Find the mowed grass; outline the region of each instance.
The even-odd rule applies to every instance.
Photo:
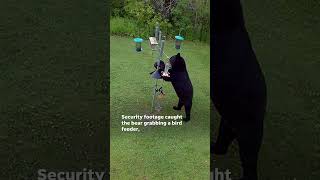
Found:
[[[149,73],[154,70],[153,66],[155,59],[149,46],[147,41],[143,41],[143,51],[139,53],[135,52],[135,45],[132,38],[111,36],[110,40],[111,70],[110,76],[111,102],[111,179],[128,180],[187,179],[198,180],[209,179],[209,165],[210,161],[209,144],[210,141],[209,108],[210,103],[209,98],[210,93],[209,82],[209,78],[210,74],[209,69],[210,53],[208,44],[195,43],[186,41],[183,45],[181,55],[185,58],[189,74],[194,87],[194,95],[191,121],[181,126],[163,127],[146,127],[141,129],[141,132],[121,132],[121,115],[150,114],[152,97],[152,89],[154,84],[154,80],[150,78]],[[176,112],[171,107],[177,103],[178,99],[172,87],[171,83],[160,81],[165,91],[166,95],[162,103],[163,109],[158,115],[173,115],[180,114],[184,115],[184,110],[180,112]],[[173,41],[166,41],[165,52],[169,57],[176,54]]]
[[[265,74],[268,88],[268,107],[265,122],[264,142],[261,149],[259,165],[259,172],[261,176],[261,180],[299,179],[310,180],[317,180],[320,176],[320,82],[320,38],[319,34],[320,30],[320,6],[319,1],[311,0],[301,2],[295,1],[265,1],[259,2],[250,0],[243,3],[246,18],[246,22],[251,38],[254,47],[263,70]],[[224,169],[229,168],[235,177],[239,176],[241,171],[238,154],[238,148],[235,143],[226,157],[214,157],[213,165]],[[217,133],[218,121],[215,121],[215,127],[213,133]]]
[[[50,171],[80,171],[84,168],[93,169],[98,172],[106,170],[107,153],[106,149],[107,135],[107,97],[106,68],[107,64],[105,60],[108,52],[108,35],[106,25],[106,3],[100,1],[72,0],[55,2],[47,0],[39,2],[27,2],[11,0],[5,0],[0,2],[0,63],[0,170],[0,179],[14,180],[23,179],[33,180],[38,178],[38,169],[46,169]]]

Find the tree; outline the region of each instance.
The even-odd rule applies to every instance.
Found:
[[[178,0],[151,0],[151,3],[156,12],[161,14],[163,18],[169,19],[171,17],[173,9],[174,9],[176,5]]]

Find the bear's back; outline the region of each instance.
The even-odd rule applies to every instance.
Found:
[[[231,31],[237,28],[244,28],[244,20],[240,0],[213,0],[212,5],[212,9],[211,13],[212,13],[213,20],[212,25],[213,23],[213,32],[218,33],[230,32]]]

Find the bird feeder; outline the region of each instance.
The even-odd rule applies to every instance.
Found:
[[[182,36],[178,35],[176,36],[175,37],[175,47],[178,51],[181,47],[181,44],[184,39]]]
[[[150,46],[152,50],[156,50],[156,48],[158,44],[157,39],[156,41],[156,37],[149,37]]]
[[[138,52],[142,51],[142,45],[143,39],[141,38],[134,38],[134,42],[136,43],[136,51]]]

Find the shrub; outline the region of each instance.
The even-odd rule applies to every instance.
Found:
[[[180,0],[178,1],[172,0],[173,3],[167,4],[170,8],[168,13],[161,14],[162,10],[155,9],[156,5],[160,4],[167,5],[165,4],[170,1],[164,0],[112,0],[112,5],[114,8],[112,12],[111,27],[111,34],[126,36],[132,36],[146,38],[150,36],[153,36],[156,22],[160,23],[161,30],[163,35],[166,35],[167,39],[172,38],[182,30],[181,34],[189,40],[196,40],[209,42],[210,36],[210,0]]]
[[[163,33],[166,34],[170,34],[170,30],[172,26],[167,19],[165,19],[158,13],[156,13],[150,4],[143,1],[133,0],[129,0],[124,8],[128,17],[136,20],[136,32],[138,32],[139,36],[145,38],[151,36],[149,35],[153,35],[156,22],[159,22]]]
[[[138,32],[137,31],[137,24],[134,22],[135,21],[130,19],[118,17],[112,17],[110,21],[110,33],[113,35],[125,36],[129,36],[134,37],[132,36],[137,36]]]

